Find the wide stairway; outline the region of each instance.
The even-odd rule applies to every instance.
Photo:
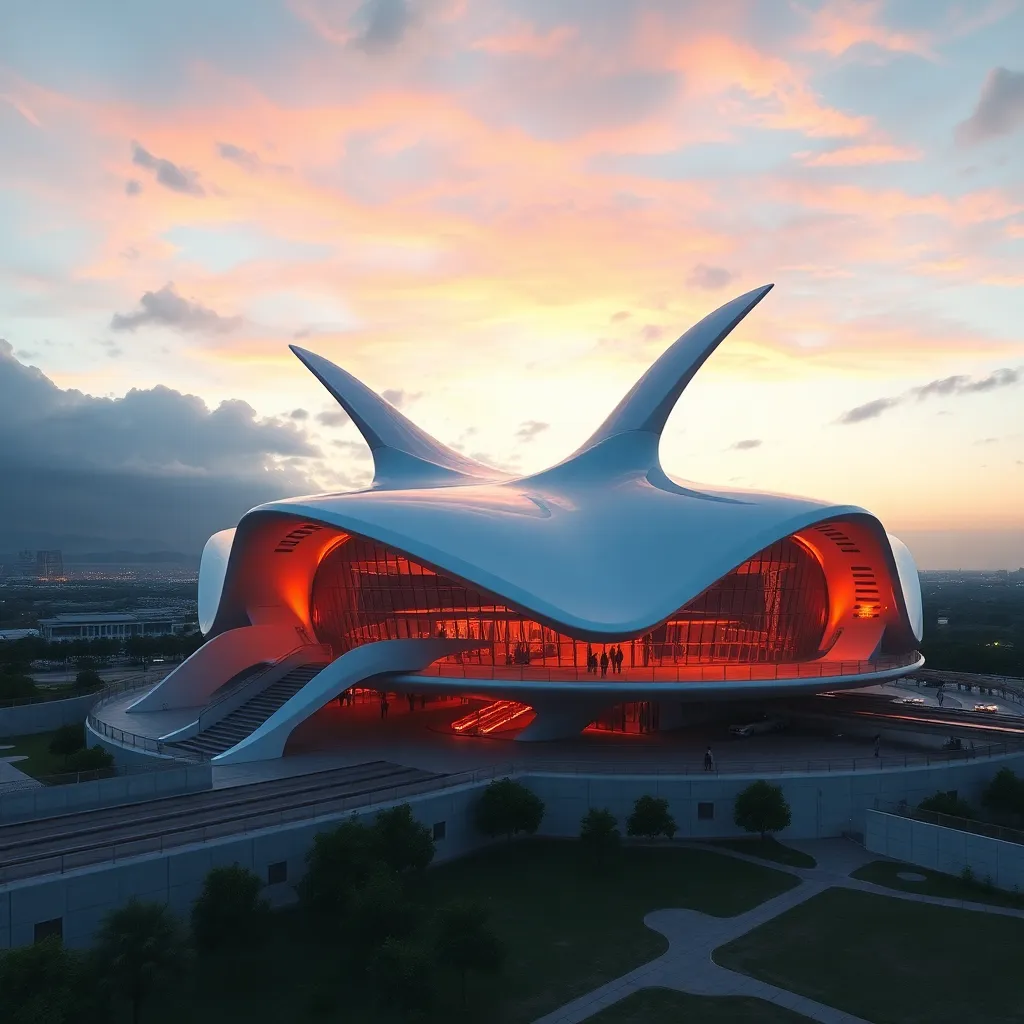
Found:
[[[533,710],[530,706],[512,701],[498,701],[454,721],[450,727],[458,734],[487,735],[505,727],[517,719]]]
[[[326,666],[326,662],[303,665],[291,670],[278,680],[206,730],[189,739],[167,744],[171,750],[180,750],[205,759],[210,759],[226,751],[250,735]]]

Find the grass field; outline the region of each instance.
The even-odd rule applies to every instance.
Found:
[[[958,900],[1020,909],[1024,909],[1024,896],[988,887],[979,881],[967,882],[960,878],[913,865],[890,861],[875,861],[861,867],[852,873],[851,877],[901,891]],[[897,877],[902,872],[925,875],[925,882],[915,882]]]
[[[589,1018],[587,1024],[792,1024],[808,1024],[809,1018],[760,999],[745,997],[710,997],[693,995],[663,988],[647,988],[639,991]]]
[[[37,778],[62,773],[65,769],[65,758],[53,755],[47,750],[53,735],[52,731],[38,734],[8,738],[0,738],[0,747],[12,747],[12,749],[0,750],[0,757],[6,758],[23,754],[28,759],[14,762],[13,766],[23,773]]]
[[[759,837],[713,840],[710,845],[727,849],[784,865],[803,868],[815,868],[817,862],[811,855],[787,846],[770,836],[763,839]]]
[[[839,888],[829,890],[713,952],[718,964],[880,1024],[994,1024],[1024,1019],[1024,986],[1020,982],[1020,949],[1024,947],[1024,920],[942,907]]]
[[[476,900],[490,907],[492,924],[508,947],[508,958],[500,977],[470,980],[470,1015],[461,1014],[454,977],[440,986],[436,1019],[524,1024],[663,953],[666,940],[642,924],[645,913],[663,907],[691,908],[723,917],[740,913],[790,888],[797,881],[784,873],[704,850],[661,848],[625,848],[618,863],[599,873],[585,867],[577,843],[538,840],[498,846],[484,853],[428,871],[421,896],[429,908],[460,897]],[[379,1019],[371,995],[359,992],[346,977],[346,967],[337,952],[309,934],[298,911],[284,911],[276,917],[275,933],[266,945],[249,953],[205,958],[198,963],[194,988],[154,1007],[145,1020],[154,1024],[211,1024],[244,1020],[249,1024],[341,1020],[375,1024]]]

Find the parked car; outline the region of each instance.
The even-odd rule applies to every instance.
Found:
[[[772,733],[784,730],[787,724],[782,720],[775,718],[765,718],[752,723],[731,725],[729,729],[730,735],[741,738]]]

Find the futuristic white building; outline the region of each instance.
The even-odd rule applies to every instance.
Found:
[[[292,349],[348,413],[373,451],[373,485],[359,492],[300,497],[261,505],[206,543],[199,580],[199,617],[207,643],[130,709],[198,708],[195,721],[162,739],[223,763],[278,757],[298,724],[355,685],[392,693],[466,694],[496,702],[487,722],[528,721],[518,739],[544,739],[574,734],[618,704],[645,701],[681,708],[684,702],[853,688],[904,674],[921,665],[922,605],[917,571],[908,549],[864,509],[772,494],[725,491],[673,481],[661,468],[658,441],[673,406],[704,361],[769,290],[770,284],[730,301],[688,331],[641,377],[592,437],[568,458],[542,473],[514,479],[438,443],[348,373],[313,353]],[[592,660],[611,650],[607,675]]]

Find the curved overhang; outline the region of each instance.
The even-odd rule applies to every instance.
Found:
[[[916,563],[908,547],[894,535],[888,534],[887,536],[906,609],[908,621],[914,637],[918,643],[923,639],[923,602],[919,575]]]
[[[198,583],[198,618],[200,631],[205,634],[209,633],[214,623],[221,600],[228,568],[231,550],[236,532],[235,528],[220,531],[209,538],[203,550],[201,558]]]

